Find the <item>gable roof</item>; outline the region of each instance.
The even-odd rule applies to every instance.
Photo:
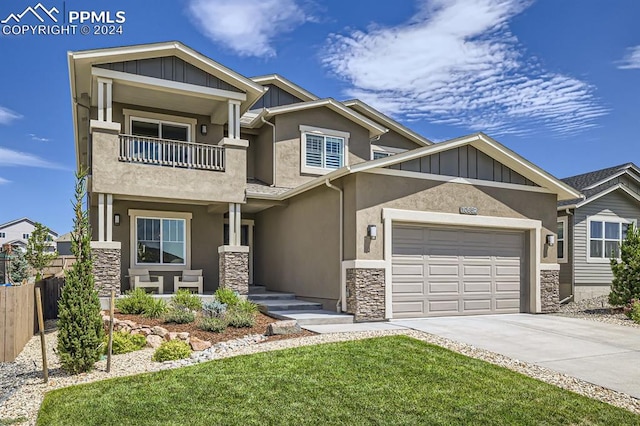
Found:
[[[17,219],[7,222],[3,224],[0,224],[0,229],[4,229],[16,224],[23,222],[27,222],[33,226],[35,226],[36,222],[26,217],[22,217],[22,218]],[[57,237],[59,235],[54,231],[50,229],[49,228],[49,233]]]
[[[558,203],[558,208],[562,209],[579,207],[585,204],[611,192],[616,189],[620,189],[621,185],[616,185],[603,189],[598,186],[624,174],[626,174],[640,183],[640,169],[632,162],[623,164],[573,176],[561,179],[565,183],[582,192],[584,198],[562,201]]]
[[[318,97],[300,86],[278,74],[271,74],[267,75],[252,77],[251,80],[262,85],[272,84],[286,91],[304,101],[311,101],[319,99]]]
[[[364,102],[357,99],[354,99],[341,102],[346,106],[371,119],[400,134],[410,140],[421,146],[425,146],[433,144],[433,142],[401,124],[372,107]]]
[[[478,133],[423,147],[391,156],[356,164],[352,166],[346,166],[278,195],[270,196],[255,194],[248,194],[249,197],[282,200],[286,199],[324,184],[329,181],[351,174],[378,168],[383,168],[404,162],[467,145],[472,146],[514,170],[541,187],[549,189],[552,193],[556,193],[559,200],[574,199],[580,197],[580,193],[571,187],[509,149],[483,133]]]
[[[250,128],[261,127],[263,124],[261,118],[267,119],[277,115],[322,107],[328,108],[350,120],[369,130],[370,137],[374,137],[385,133],[389,130],[381,125],[358,113],[332,98],[325,98],[312,101],[302,102],[275,107],[267,108],[257,111],[250,111],[242,116],[241,121],[242,126]]]

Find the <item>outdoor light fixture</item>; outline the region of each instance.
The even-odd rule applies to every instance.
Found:
[[[114,219],[114,224],[117,226],[121,225],[120,224],[120,214],[114,214],[113,221]]]
[[[368,225],[367,230],[367,235],[371,240],[375,240],[377,236],[377,226],[375,225]]]
[[[206,135],[208,130],[206,124],[202,124],[200,127],[200,133],[204,136]]]
[[[555,242],[555,238],[556,238],[554,234],[548,234],[547,233],[546,238],[547,245],[551,247],[554,246]]]

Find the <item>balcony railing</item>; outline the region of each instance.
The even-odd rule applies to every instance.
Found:
[[[225,170],[225,154],[224,147],[219,146],[154,138],[129,135],[120,135],[120,144],[119,161],[150,164],[173,167],[221,171]]]

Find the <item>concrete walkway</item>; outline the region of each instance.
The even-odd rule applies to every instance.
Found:
[[[628,394],[636,398],[640,398],[640,329],[579,319],[547,315],[514,314],[510,315],[497,315],[435,318],[410,320],[394,320],[389,323],[445,337],[520,360],[532,363],[579,378],[588,382]]]

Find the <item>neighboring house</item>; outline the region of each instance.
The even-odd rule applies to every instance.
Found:
[[[584,194],[584,198],[558,202],[558,254],[560,266],[560,300],[573,296],[576,301],[608,294],[613,277],[610,265],[610,258],[619,256],[619,244],[625,237],[627,228],[630,223],[637,223],[640,218],[640,169],[633,162],[562,179],[567,184]]]
[[[73,256],[71,249],[71,233],[69,232],[59,237],[55,240],[57,248],[58,256]]]
[[[286,291],[330,309],[340,308],[361,321],[424,316],[553,311],[558,305],[558,267],[555,247],[546,244],[556,232],[556,202],[579,197],[580,193],[482,133],[435,144],[358,100],[343,102],[319,97],[276,74],[249,79],[178,42],[152,44],[68,53],[78,167],[90,167],[89,198],[96,280],[104,295],[112,288],[122,291],[129,288],[128,269],[145,269],[164,277],[164,292],[173,292],[173,278],[185,270],[203,270],[205,293],[224,285],[247,295],[250,283],[265,285],[268,290]]]
[[[26,250],[27,242],[31,234],[35,228],[35,222],[25,217],[8,222],[0,225],[0,247],[8,243],[16,249]],[[56,245],[54,240],[58,237],[58,234],[50,230],[49,239],[51,243],[48,250],[52,252],[56,250]]]

